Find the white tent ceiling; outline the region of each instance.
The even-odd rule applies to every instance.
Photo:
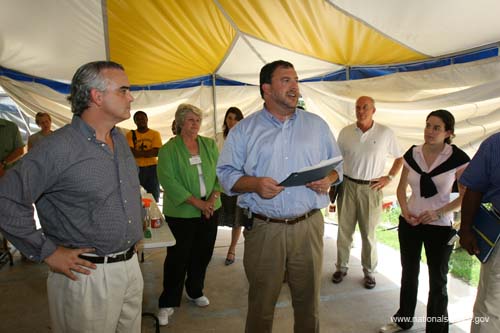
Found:
[[[99,59],[110,59],[124,64],[132,84],[142,88],[134,92],[134,110],[143,109],[149,114],[150,127],[160,130],[164,139],[170,136],[170,124],[178,103],[187,102],[200,106],[206,113],[201,133],[211,136],[220,129],[224,112],[230,105],[238,106],[247,114],[259,109],[262,103],[257,87],[252,85],[212,85],[210,77],[227,79],[249,84],[258,83],[258,73],[263,64],[278,59],[288,60],[294,64],[302,80],[342,70],[349,80],[304,82],[300,86],[307,108],[326,119],[335,133],[354,120],[354,100],[361,95],[372,95],[377,102],[376,120],[393,128],[404,146],[421,141],[425,116],[429,111],[440,108],[450,109],[457,118],[457,143],[472,151],[483,138],[500,128],[500,64],[498,56],[487,59],[413,71],[407,66],[399,73],[353,81],[356,68],[384,67],[390,70],[395,65],[444,59],[490,45],[498,52],[497,44],[500,39],[499,0],[416,1],[382,0],[373,1],[353,0],[168,0],[164,1],[146,0],[86,0],[0,0],[0,84],[30,117],[40,110],[51,112],[56,127],[68,123],[71,115],[63,90],[54,90],[40,78],[67,83],[80,64]],[[157,85],[208,76],[209,83],[196,83],[189,87],[162,89]],[[119,125],[127,128],[134,128],[133,122],[129,120]]]

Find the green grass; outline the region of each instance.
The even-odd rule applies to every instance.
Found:
[[[480,262],[475,256],[471,256],[464,250],[460,248],[456,248],[452,253],[449,264],[450,268],[450,274],[455,277],[462,280],[472,286],[477,287],[479,279],[480,266]],[[399,243],[397,231],[397,227],[399,219],[400,211],[399,207],[394,207],[383,212],[382,217],[382,222],[377,226],[376,233],[377,241],[397,250],[399,250]],[[422,254],[422,261],[426,262],[425,252],[423,249]]]

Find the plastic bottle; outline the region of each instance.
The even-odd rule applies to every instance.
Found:
[[[145,215],[143,223],[144,238],[150,238],[152,237],[151,230],[151,217],[150,208],[151,200],[143,200],[143,204],[145,209]]]
[[[161,217],[159,209],[151,209],[151,228],[160,228],[161,226]]]

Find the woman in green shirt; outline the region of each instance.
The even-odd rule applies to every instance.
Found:
[[[158,176],[160,183],[166,190],[163,197],[163,211],[167,222],[176,240],[176,245],[169,248],[164,264],[164,270],[163,291],[159,299],[159,309],[158,317],[161,325],[168,325],[168,317],[173,314],[173,308],[180,306],[181,299],[184,283],[186,288],[186,298],[201,307],[209,306],[209,300],[203,293],[205,273],[212,256],[217,233],[217,217],[220,206],[220,187],[216,177],[216,165],[218,157],[217,145],[213,139],[198,135],[202,118],[202,110],[190,104],[180,104],[175,114],[176,130],[177,135],[160,148],[158,156]]]

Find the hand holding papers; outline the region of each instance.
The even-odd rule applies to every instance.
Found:
[[[342,162],[342,157],[339,156],[334,158],[327,160],[322,161],[316,165],[310,167],[306,167],[298,171],[291,174],[283,181],[278,185],[287,187],[302,186],[310,182],[315,181],[321,179],[325,177]]]

